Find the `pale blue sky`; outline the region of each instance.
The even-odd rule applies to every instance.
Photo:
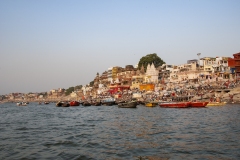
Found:
[[[235,53],[240,52],[240,0],[117,0],[33,0],[0,0],[0,95],[15,92],[24,92],[22,93],[48,91],[52,89],[65,88],[82,84],[83,86],[93,80],[97,72],[101,73],[110,67],[115,66],[136,65],[141,57],[151,53],[157,53],[159,57],[169,64],[184,64],[190,59],[197,59],[197,53],[201,53],[201,57],[207,57],[226,56],[231,57]]]

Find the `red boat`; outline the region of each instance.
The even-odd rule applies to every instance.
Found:
[[[76,101],[72,101],[68,104],[70,104],[70,106],[79,106],[80,104],[80,102]]]
[[[159,106],[165,108],[186,108],[190,107],[190,102],[168,102],[166,103],[160,103]]]
[[[204,107],[210,102],[190,102],[190,107]]]

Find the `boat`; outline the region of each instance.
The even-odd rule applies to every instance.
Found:
[[[93,106],[101,106],[101,102],[99,101],[95,101],[90,104]]]
[[[91,103],[87,102],[89,101],[85,101],[81,104],[84,106],[91,106]]]
[[[202,102],[198,101],[196,102],[190,102],[190,107],[206,107],[206,105],[210,102]]]
[[[60,101],[56,103],[56,107],[61,107],[63,103],[63,102]]]
[[[227,103],[223,102],[209,102],[207,105],[207,107],[216,106],[223,106]]]
[[[118,103],[118,107],[121,108],[136,108],[137,104],[137,102],[135,101],[129,101],[131,102]]]
[[[145,105],[147,107],[156,107],[158,104],[158,102],[146,102]]]
[[[71,105],[67,102],[63,102],[62,107],[69,107]]]
[[[18,101],[17,106],[27,106],[27,103],[25,102],[19,102]]]
[[[44,104],[49,104],[49,102],[45,101]]]
[[[109,97],[110,98],[106,98],[101,101],[102,105],[111,106],[116,104],[115,98]]]
[[[190,107],[190,102],[163,102],[165,103],[160,103],[159,106],[165,108],[186,108]]]
[[[70,104],[70,106],[79,106],[80,104],[80,102],[76,101],[72,101],[68,104]]]
[[[56,103],[56,107],[69,107],[71,105],[69,103],[61,101],[60,101]]]

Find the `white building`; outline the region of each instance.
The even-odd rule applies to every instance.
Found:
[[[113,67],[109,67],[111,68],[108,68],[107,72],[108,76],[107,74],[108,78],[108,81],[111,82],[112,80],[112,71]]]
[[[154,64],[148,64],[145,75],[146,75],[145,78],[145,82],[150,83],[158,83],[158,75],[159,71],[155,68]]]
[[[222,72],[222,73],[226,72],[230,72],[230,67],[228,67],[228,57],[216,57],[216,61],[215,62],[212,66],[214,72]]]
[[[107,86],[106,88],[103,84],[99,84],[99,86],[97,90],[97,94],[99,95],[103,93],[105,93],[109,90]]]

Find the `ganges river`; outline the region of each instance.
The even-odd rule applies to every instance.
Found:
[[[38,105],[38,103],[31,103],[27,106],[18,106],[14,103],[5,103],[0,105],[0,159],[9,160],[20,159],[79,160],[133,160],[158,160],[193,159],[214,160],[218,159],[225,160],[240,160],[240,105],[234,104],[219,107],[179,109],[155,107],[149,108],[139,104],[136,109],[120,108],[116,106],[91,106],[87,107],[81,106],[64,108],[60,107],[56,107],[54,103]]]

